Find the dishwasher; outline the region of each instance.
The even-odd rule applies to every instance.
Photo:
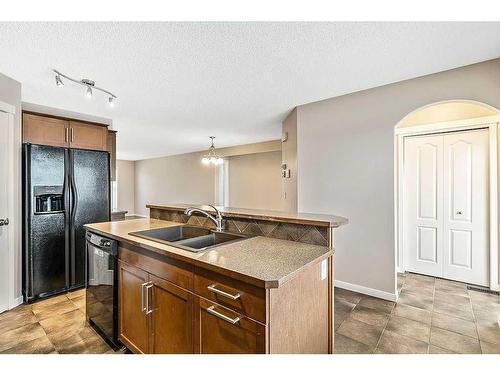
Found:
[[[86,236],[86,253],[87,257],[86,268],[86,317],[91,326],[110,344],[117,350],[121,345],[118,339],[118,317],[117,284],[118,280],[117,269],[117,241],[103,237],[94,233],[87,231]]]

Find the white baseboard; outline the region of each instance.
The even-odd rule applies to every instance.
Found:
[[[335,280],[335,286],[339,288],[348,290],[356,292],[374,297],[384,299],[389,301],[396,302],[398,297],[397,293],[391,293],[358,285],[345,282],[337,280]]]
[[[22,295],[10,301],[9,305],[9,309],[12,309],[22,304],[23,302],[23,297]]]

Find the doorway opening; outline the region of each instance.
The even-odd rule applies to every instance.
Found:
[[[500,120],[500,113],[497,109],[483,103],[466,100],[455,100],[435,103],[419,108],[406,116],[395,126],[395,230],[396,272],[409,271],[483,286],[496,291],[500,290],[498,238],[498,135],[497,126]]]

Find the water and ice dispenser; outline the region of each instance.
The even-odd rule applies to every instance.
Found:
[[[64,204],[63,185],[55,185],[53,186],[34,186],[34,194],[35,214],[49,213],[60,212],[64,211]]]

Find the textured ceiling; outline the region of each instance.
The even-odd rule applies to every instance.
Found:
[[[114,128],[119,131],[118,144],[118,158],[140,159],[207,149],[209,135],[216,135],[216,146],[222,147],[279,138],[281,122],[291,108],[298,105],[494,58],[500,57],[500,23],[0,23],[0,72],[23,83],[23,101],[114,119]],[[107,98],[96,93],[90,101],[84,97],[82,88],[67,83],[63,88],[56,88],[51,67],[77,78],[90,78],[119,97],[117,105],[112,109],[107,107]]]

